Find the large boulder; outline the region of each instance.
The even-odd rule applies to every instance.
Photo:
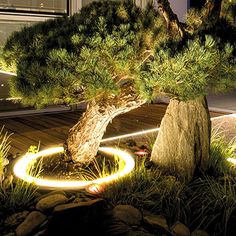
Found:
[[[161,122],[160,130],[152,151],[151,160],[161,168],[187,181],[191,180],[197,166],[203,170],[207,168],[209,158],[210,140],[210,133],[211,127],[209,111],[207,107],[207,101],[203,98],[196,98],[198,99],[187,101],[180,101],[173,99],[170,102],[168,106],[164,117]]]

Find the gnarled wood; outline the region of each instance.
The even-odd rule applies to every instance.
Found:
[[[184,37],[187,32],[186,32],[184,28],[184,24],[180,22],[177,16],[172,10],[170,6],[170,4],[168,0],[156,0],[157,7],[160,13],[161,13],[165,20],[167,25],[167,28],[169,32],[172,37],[176,37],[178,36],[182,38]]]
[[[210,135],[211,125],[209,111],[207,106],[206,99],[204,97],[184,102],[176,100],[171,100],[168,107],[165,115],[162,120],[159,133],[154,145],[151,158],[154,163],[160,167],[188,181],[191,179],[194,173],[196,166],[200,167],[203,170],[205,170],[209,159]]]
[[[73,161],[79,163],[85,164],[90,162],[94,158],[97,153],[101,140],[105,132],[108,125],[112,120],[115,117],[121,114],[125,113],[138,107],[145,103],[145,100],[139,98],[138,96],[131,92],[129,93],[125,92],[118,96],[110,97],[110,99],[106,99],[98,101],[93,100],[89,103],[86,111],[82,117],[76,125],[71,128],[69,132],[69,136],[67,142],[67,156],[70,155]]]
[[[219,19],[221,10],[222,0],[207,0],[204,7],[205,9],[205,13],[204,17],[206,21],[206,19],[216,22]]]

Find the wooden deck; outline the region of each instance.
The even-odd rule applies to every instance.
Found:
[[[13,133],[11,139],[11,153],[14,154],[18,153],[21,154],[25,153],[31,145],[38,145],[40,141],[40,147],[43,148],[63,144],[67,136],[69,128],[75,124],[81,115],[83,111],[79,109],[79,111],[49,114],[34,115],[10,118],[0,119],[0,128],[4,125],[6,130],[11,133]],[[157,127],[160,123],[166,109],[166,104],[149,104],[141,107],[126,114],[121,115],[115,118],[111,124],[108,127],[104,137],[109,137],[143,130]],[[219,113],[211,113],[211,117],[223,115]]]

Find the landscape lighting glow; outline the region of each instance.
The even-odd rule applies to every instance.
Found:
[[[160,128],[152,128],[154,129],[143,130],[145,131],[140,131],[128,134],[117,136],[109,138],[103,139],[102,139],[101,143],[112,141],[121,139],[125,138],[132,137],[140,135],[149,133],[156,132],[160,130]]]
[[[149,153],[144,150],[139,150],[133,153],[139,156],[143,156],[148,155],[148,154]]]
[[[229,114],[216,117],[211,118],[211,120],[215,120],[224,118],[228,117],[232,117],[236,118],[236,113],[232,113],[234,114]]]
[[[234,158],[227,158],[227,161],[231,162],[232,164],[236,165],[236,159]]]
[[[64,151],[64,147],[57,147],[53,148],[47,149],[34,154],[28,153],[18,160],[13,169],[15,175],[26,182],[35,183],[37,186],[49,188],[58,188],[75,189],[79,189],[94,184],[102,184],[110,182],[115,180],[131,172],[135,165],[134,159],[131,156],[131,155],[121,150],[114,148],[107,147],[103,147],[99,148],[99,151],[109,154],[115,155],[125,162],[125,167],[121,170],[109,176],[104,177],[89,181],[58,180],[54,179],[42,178],[37,178],[32,176],[27,173],[27,169],[33,164],[35,160],[41,157],[45,157],[54,154],[60,153]]]
[[[48,156],[54,154],[60,153],[64,151],[63,147],[55,147],[39,152],[35,154],[26,154],[15,164],[14,168],[14,172],[16,176],[28,182],[34,183],[39,186],[43,187],[56,188],[63,188],[70,189],[82,188],[94,185],[99,184],[107,183],[119,178],[131,172],[135,165],[134,160],[129,154],[116,148],[102,147],[98,149],[101,151],[109,154],[116,155],[125,162],[125,166],[123,170],[109,176],[103,178],[99,178],[92,181],[69,181],[57,180],[42,178],[36,178],[27,174],[27,170],[34,161],[39,158],[43,156]],[[121,139],[136,136],[145,134],[159,131],[161,128],[156,128],[137,132],[118,136],[104,139],[100,142],[102,143]],[[231,114],[227,115],[216,117],[210,119],[213,120],[222,119],[228,117],[232,117],[236,118],[236,114]],[[232,158],[227,159],[230,163],[236,164],[236,159]]]
[[[104,189],[104,185],[98,184],[93,184],[88,186],[87,185],[86,191],[90,193],[90,194],[94,194],[95,195],[101,193]]]
[[[0,70],[0,73],[14,76],[17,76],[17,74],[15,73],[4,71]]]
[[[108,141],[113,141],[126,138],[137,136],[150,133],[159,131],[160,130],[159,126],[158,128],[156,128],[140,131],[132,133],[121,135],[109,138],[102,139],[101,143],[110,142]],[[215,120],[220,119],[227,117],[235,117],[236,119],[236,113],[232,114],[224,115],[220,116],[211,118],[211,120]]]

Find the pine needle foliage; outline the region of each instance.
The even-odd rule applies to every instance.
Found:
[[[141,77],[139,86],[140,92],[144,96],[151,99],[158,94],[164,94],[172,98],[184,101],[190,100],[200,96],[206,95],[209,89],[217,91],[223,91],[236,86],[235,71],[235,60],[232,55],[233,47],[228,44],[221,50],[218,48],[217,43],[210,35],[203,38],[205,39],[197,38],[192,40],[188,40],[185,46],[181,49],[176,51],[170,49],[158,49],[153,60],[148,63]]]
[[[21,97],[23,103],[40,107],[51,103],[58,104],[72,104],[99,98],[118,94],[124,85],[129,84],[133,85],[139,76],[141,68],[140,66],[153,51],[156,44],[164,40],[163,35],[163,30],[157,13],[150,7],[145,11],[143,11],[132,3],[132,1],[104,1],[100,2],[95,2],[82,9],[81,12],[70,17],[66,17],[47,21],[22,30],[13,34],[8,40],[4,49],[4,57],[6,62],[16,64],[17,78],[11,79],[11,95]]]
[[[220,93],[236,87],[236,79],[235,75],[236,61],[235,57],[236,53],[236,28],[235,23],[227,17],[229,13],[228,9],[234,7],[234,2],[223,1],[222,11],[219,19],[213,21],[211,17],[207,17],[207,8],[204,7],[198,10],[192,9],[188,12],[184,26],[187,33],[180,39],[168,39],[162,45],[158,45],[154,54],[144,66],[142,75],[137,88],[144,97],[151,100],[161,94],[169,97],[175,99],[186,101],[194,99],[200,96],[204,96],[210,92]]]
[[[11,176],[5,176],[7,177],[6,181],[0,182],[0,211],[9,212],[11,213],[14,212],[25,209],[32,205],[32,201],[35,197],[35,194],[38,188],[35,184],[34,182],[30,183],[21,179],[15,178]],[[34,163],[33,167],[31,167],[27,169],[27,173],[31,176],[38,178],[40,175],[42,171],[42,161],[39,162],[35,163]],[[31,146],[28,151],[28,154],[38,152],[39,148],[35,146]]]

